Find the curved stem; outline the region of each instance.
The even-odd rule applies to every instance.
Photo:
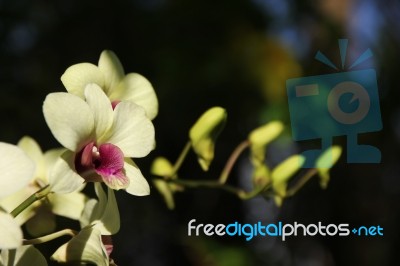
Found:
[[[180,154],[178,158],[173,167],[173,175],[175,175],[181,166],[185,159],[191,147],[191,143],[192,142],[188,141]]]
[[[248,192],[242,189],[232,186],[224,184],[222,184],[216,181],[204,181],[190,180],[174,179],[172,180],[168,180],[168,182],[171,182],[180,185],[191,188],[199,188],[203,187],[208,188],[216,188],[224,190],[233,194],[234,194],[241,199],[246,200],[253,198],[257,196],[263,191],[269,187],[271,185],[267,185],[263,187],[260,187]]]
[[[72,236],[72,237],[77,235],[78,233],[77,231],[70,229],[65,229],[48,235],[33,239],[23,241],[23,245],[32,245],[44,243],[66,235]]]
[[[234,165],[239,157],[245,149],[249,147],[250,143],[248,140],[245,140],[238,145],[232,153],[227,162],[225,166],[220,175],[219,179],[219,183],[221,184],[225,184]]]
[[[50,192],[49,184],[39,190],[33,194],[19,205],[11,212],[11,215],[14,217],[18,216],[20,213],[36,201],[41,199],[47,196]]]
[[[318,173],[318,170],[315,168],[313,168],[311,169],[305,173],[295,185],[287,191],[286,196],[286,197],[290,197],[292,196],[300,190],[312,177]]]

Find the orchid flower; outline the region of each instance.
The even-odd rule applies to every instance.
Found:
[[[93,83],[98,85],[105,93],[112,103],[114,108],[120,101],[130,101],[144,108],[147,116],[151,120],[155,118],[158,112],[158,101],[151,83],[144,77],[137,73],[130,73],[125,75],[124,70],[117,56],[112,51],[106,50],[101,53],[98,66],[90,63],[81,63],[73,65],[67,69],[61,78],[61,80],[68,92],[83,98],[85,97],[85,89],[87,85]]]
[[[18,147],[7,143],[0,142],[0,189],[0,200],[18,191],[28,184],[30,179],[31,179],[35,170],[35,166],[31,159]],[[0,249],[13,249],[21,246],[23,234],[18,224],[11,215],[5,212],[0,207]]]
[[[54,214],[66,217],[77,221],[80,217],[86,202],[88,198],[82,193],[78,192],[74,192],[69,194],[63,194],[51,193],[47,196],[47,200],[37,201],[28,207],[15,218],[19,224],[23,224],[27,222],[26,226],[29,233],[34,236],[46,234],[53,231],[56,227]],[[43,153],[40,147],[35,140],[30,137],[26,136],[19,141],[18,145],[36,165],[36,170],[33,177],[26,187],[0,201],[0,206],[10,212],[22,202],[35,192],[49,184],[49,173],[57,159],[66,149],[53,149]]]
[[[51,131],[57,140],[68,150],[62,154],[50,174],[50,184],[52,191],[60,193],[68,193],[76,190],[85,182],[103,182],[109,187],[116,190],[125,189],[128,193],[141,196],[149,194],[149,186],[138,167],[129,157],[137,158],[146,156],[155,146],[154,129],[152,122],[146,117],[144,108],[131,102],[121,102],[114,109],[103,90],[96,84],[90,84],[86,86],[84,94],[85,100],[75,95],[68,93],[52,93],[47,96],[44,102],[43,108],[45,119]]]

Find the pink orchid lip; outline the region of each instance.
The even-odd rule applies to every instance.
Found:
[[[115,100],[111,102],[112,107],[113,111],[116,107],[121,101],[119,100]]]
[[[110,143],[101,144],[98,148],[95,142],[90,142],[76,155],[75,162],[75,167],[78,173],[88,182],[104,182],[113,189],[126,188],[129,184],[129,180],[125,175],[123,167],[124,167],[124,155],[120,148]]]
[[[108,257],[110,257],[111,252],[112,254],[113,248],[113,244],[112,237],[108,235],[101,235],[101,239],[104,246],[106,250]]]

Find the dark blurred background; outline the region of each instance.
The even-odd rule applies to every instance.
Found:
[[[155,123],[158,148],[148,157],[136,161],[150,181],[149,169],[152,159],[162,154],[174,161],[187,140],[188,130],[201,113],[211,106],[218,105],[228,109],[228,122],[217,143],[216,158],[207,174],[201,171],[192,152],[179,174],[183,178],[212,180],[217,177],[231,151],[254,128],[273,119],[281,119],[287,126],[287,132],[269,148],[268,161],[272,166],[300,148],[290,140],[290,125],[285,84],[288,78],[332,73],[336,71],[313,59],[319,49],[337,65],[340,61],[337,39],[349,38],[348,64],[369,47],[375,55],[359,68],[376,68],[381,104],[383,131],[364,135],[363,141],[378,147],[382,152],[382,164],[346,164],[344,157],[332,171],[332,178],[327,190],[321,190],[316,179],[307,184],[296,196],[285,201],[281,209],[260,197],[243,203],[226,192],[204,189],[192,189],[175,195],[176,209],[169,212],[155,188],[150,196],[141,198],[118,192],[121,216],[121,230],[114,238],[115,244],[113,256],[118,265],[219,265],[398,265],[400,206],[400,89],[398,85],[398,64],[400,57],[400,2],[393,0],[318,0],[312,1],[276,0],[197,1],[177,0],[82,1],[74,0],[0,0],[0,140],[15,143],[24,135],[34,136],[45,150],[59,146],[45,124],[40,108],[47,93],[64,90],[59,78],[68,66],[84,61],[96,64],[102,50],[111,49],[118,55],[126,72],[139,72],[151,81],[159,97],[160,111]],[[187,237],[187,222],[194,218],[199,223],[263,222],[346,223],[353,225],[381,225],[384,229],[384,237],[296,237],[283,242],[279,239],[258,237],[249,242],[242,237]],[[229,180],[230,184],[246,187],[250,182],[251,168],[247,156],[243,155]],[[54,245],[38,246],[47,256],[54,251]],[[333,141],[345,145],[345,138],[339,137]]]

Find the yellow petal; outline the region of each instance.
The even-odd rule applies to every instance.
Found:
[[[115,234],[119,231],[120,227],[120,217],[118,207],[114,193],[113,189],[107,188],[107,195],[102,187],[102,184],[98,182],[94,183],[95,187],[95,191],[99,201],[90,200],[84,209],[82,215],[82,219],[80,219],[81,225],[88,223],[93,226],[100,231],[102,235],[110,235]]]
[[[51,191],[56,193],[65,194],[80,190],[85,180],[79,175],[75,171],[74,163],[75,155],[72,151],[66,151],[60,156],[54,166],[50,172],[49,182]]]
[[[66,93],[51,93],[46,98],[43,105],[43,110],[46,122],[54,136],[63,146],[73,151],[77,151],[92,138],[92,133],[94,129],[94,118],[91,110],[87,103],[79,97]]]
[[[22,149],[35,164],[36,166],[36,170],[34,176],[34,177],[39,178],[44,178],[46,174],[44,162],[43,153],[38,143],[32,138],[28,136],[24,136],[24,137],[20,139],[17,145]]]
[[[109,50],[104,50],[101,54],[99,59],[98,66],[100,70],[103,74],[105,78],[105,91],[107,95],[111,95],[110,94],[123,78],[124,76],[124,70],[122,65],[120,61],[114,52]]]
[[[19,266],[28,265],[43,266],[47,266],[47,262],[45,258],[40,252],[39,250],[32,246],[22,246],[18,248],[17,247],[16,251],[5,251],[1,252],[0,262],[0,265],[2,265],[1,262],[2,260],[4,263],[4,265],[14,265]],[[11,252],[15,253],[11,256],[10,254]]]
[[[104,79],[104,75],[97,66],[89,63],[81,63],[70,66],[61,77],[62,82],[69,93],[76,95],[82,98],[84,97],[84,92],[86,85],[94,83],[103,88],[105,84]]]
[[[14,249],[22,245],[22,238],[23,236],[22,231],[19,226],[10,214],[0,211],[0,250],[7,249]]]
[[[126,175],[129,178],[130,182],[128,188],[126,188],[126,192],[127,192],[132,195],[139,196],[145,196],[150,194],[150,189],[149,185],[147,181],[142,174],[140,170],[132,160],[126,158],[124,168]]]
[[[19,148],[17,146],[1,142],[0,143],[0,170],[1,168],[0,177],[0,199],[12,194],[17,191],[28,185],[28,184],[33,177],[35,170],[35,166],[32,160]]]
[[[85,94],[86,100],[90,108],[91,108],[94,119],[94,124],[97,142],[100,143],[107,137],[106,135],[111,127],[113,122],[113,111],[111,103],[108,98],[98,85],[92,83],[87,85],[85,89]]]
[[[153,124],[145,115],[144,109],[134,103],[128,102],[121,102],[116,107],[114,111],[114,122],[112,128],[112,135],[105,142],[111,143],[119,147],[123,152],[125,157],[132,157],[137,158],[146,156],[155,147],[155,133]]]
[[[98,266],[108,266],[108,257],[106,253],[105,248],[102,243],[100,230],[92,227],[86,227],[81,230],[78,235],[74,237],[68,242],[60,247],[56,251],[50,258],[60,263],[83,261],[86,262],[90,262]]]
[[[54,214],[72,219],[77,220],[81,217],[85,204],[89,200],[85,194],[78,192],[73,192],[68,194],[49,194],[48,197]]]
[[[111,100],[116,100],[131,101],[145,109],[146,115],[149,119],[153,120],[157,116],[158,112],[158,100],[156,94],[152,85],[146,78],[141,75],[137,73],[131,73],[126,75],[122,81],[118,85],[117,90],[116,88],[110,96]]]

